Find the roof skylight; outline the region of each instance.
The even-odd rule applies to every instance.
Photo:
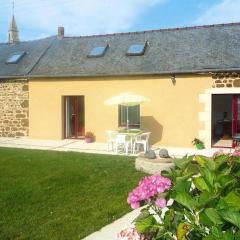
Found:
[[[127,51],[126,55],[133,56],[139,56],[144,55],[146,49],[147,43],[146,41],[144,44],[134,44],[129,47]]]
[[[15,64],[19,62],[23,57],[26,53],[27,52],[18,52],[16,53],[12,53],[14,54],[10,55],[6,62],[8,64]]]
[[[103,57],[105,54],[107,50],[108,46],[107,44],[106,46],[102,46],[94,47],[90,52],[88,56],[89,57],[94,57],[92,58],[97,57]]]

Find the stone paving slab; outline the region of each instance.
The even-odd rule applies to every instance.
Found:
[[[109,154],[116,155],[116,152],[107,152],[107,143],[91,143],[89,144],[82,140],[67,139],[61,140],[41,140],[31,139],[26,137],[22,138],[8,138],[0,137],[0,147],[22,148],[29,149],[49,150],[64,151],[84,152],[88,153]],[[186,155],[186,154],[190,155],[197,154],[208,156],[212,156],[214,152],[219,151],[219,148],[198,150],[193,148],[188,148],[166,147],[163,146],[159,147],[153,147],[156,151],[161,148],[166,148],[169,152],[170,157],[181,157]],[[227,153],[231,152],[233,150],[224,148],[222,150]],[[135,154],[131,156],[136,156]]]
[[[31,149],[42,149],[49,150],[70,151],[91,151],[102,152],[107,153],[107,145],[104,143],[94,143],[88,144],[86,143],[82,140],[73,140],[69,139],[61,140],[39,140],[27,138],[2,138],[1,136],[0,141],[0,146],[3,147],[11,147]]]
[[[107,143],[87,143],[83,140],[68,139],[60,140],[41,140],[26,138],[27,137],[21,138],[6,138],[0,137],[0,147],[19,148],[30,149],[47,150],[64,151],[81,152],[90,153],[103,154],[118,155],[114,152],[110,151],[107,150]],[[125,155],[125,153],[121,153],[120,155]],[[136,153],[135,155],[132,156],[136,156]]]

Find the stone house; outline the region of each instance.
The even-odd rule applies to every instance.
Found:
[[[151,132],[151,144],[166,146],[190,147],[192,139],[199,138],[204,141],[207,148],[214,147],[233,147],[232,138],[240,133],[240,23],[227,24],[136,32],[76,37],[64,37],[64,29],[60,26],[57,36],[39,40],[9,44],[4,43],[0,44],[0,136],[27,136],[31,138],[46,139],[82,138],[86,131],[92,131],[96,136],[96,141],[105,142],[105,131],[109,129],[115,129],[121,126],[126,126],[126,109],[120,106],[110,107],[103,104],[106,99],[124,92],[131,92],[148,97],[152,101],[130,109],[130,126],[134,128],[140,128]],[[18,60],[10,63],[11,57]]]
[[[29,86],[28,82],[29,78],[28,76],[31,71],[49,45],[52,40],[51,38],[37,41],[23,42],[19,41],[18,31],[14,15],[9,25],[8,39],[8,43],[0,43],[0,137],[20,137],[29,135]]]

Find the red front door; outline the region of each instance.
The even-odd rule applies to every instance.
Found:
[[[85,128],[84,130],[85,122],[84,124],[85,119],[84,115],[84,96],[68,96],[64,97],[64,137],[67,138],[81,138],[83,137],[85,133]]]
[[[232,135],[233,137],[237,135],[238,134],[240,134],[240,95],[233,95],[232,108]],[[234,143],[233,146],[234,147],[235,147]]]

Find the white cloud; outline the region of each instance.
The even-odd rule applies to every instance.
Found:
[[[33,0],[16,0],[15,14],[21,33],[24,38],[34,38],[38,36],[57,34],[56,33],[57,26],[64,26],[67,35],[83,35],[90,34],[107,33],[121,31],[126,31],[131,28],[141,15],[145,11],[150,8],[167,1],[168,0]],[[0,16],[1,14],[1,8],[0,10]]]
[[[214,5],[211,7],[204,13],[198,18],[196,19],[195,24],[210,24],[223,23],[236,22],[240,21],[240,0],[221,0],[219,4]]]

